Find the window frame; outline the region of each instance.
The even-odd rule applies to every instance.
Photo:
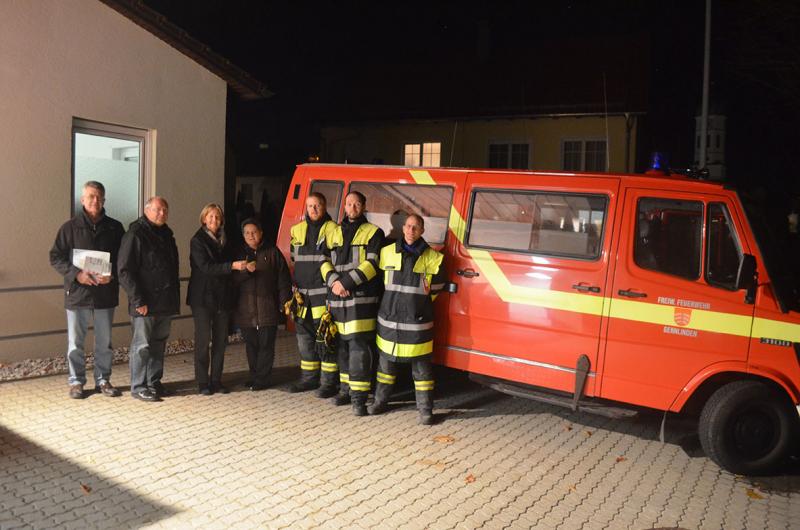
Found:
[[[561,139],[560,150],[560,165],[561,171],[592,172],[606,173],[610,172],[610,161],[608,155],[608,142],[606,137],[594,137],[589,136],[585,137],[565,137]],[[604,152],[605,160],[605,169],[599,170],[592,169],[590,170],[586,169],[586,146],[587,142],[605,142],[605,148]],[[565,150],[565,144],[568,142],[580,142],[581,146],[580,155],[580,169],[566,169],[564,164]]]
[[[702,281],[707,284],[705,280],[706,247],[707,243],[706,223],[706,219],[709,203],[701,199],[677,198],[673,196],[642,195],[636,198],[635,204],[632,243],[631,247],[629,251],[633,264],[639,269],[650,273],[663,274],[673,278],[695,283]],[[701,221],[700,226],[700,237],[699,260],[697,273],[697,277],[689,277],[659,269],[645,268],[636,261],[636,251],[639,238],[639,210],[641,202],[645,200],[680,201],[694,203],[699,203],[701,207],[699,217]]]
[[[705,234],[704,247],[703,272],[702,277],[706,284],[710,286],[733,292],[738,290],[735,285],[726,285],[717,281],[708,278],[711,251],[710,246],[711,241],[710,222],[711,208],[716,205],[720,206],[722,210],[728,226],[732,231],[734,242],[736,246],[740,265],[745,253],[740,237],[729,208],[725,202],[721,201],[710,201],[705,204],[704,226],[703,233]]]
[[[138,216],[143,215],[143,207],[148,198],[154,194],[152,176],[154,172],[152,151],[154,142],[152,131],[148,130],[94,121],[73,117],[71,131],[71,153],[70,176],[71,183],[70,196],[70,210],[73,216],[77,214],[76,207],[77,198],[76,193],[76,135],[80,134],[107,137],[137,142],[140,146],[140,153],[138,183],[139,200],[137,206]]]
[[[429,189],[444,188],[450,190],[451,195],[450,200],[450,207],[447,214],[443,240],[441,242],[429,241],[423,233],[423,238],[430,246],[446,246],[448,240],[448,236],[450,223],[450,216],[452,215],[455,193],[455,187],[451,185],[436,184],[432,185],[412,183],[405,183],[390,181],[353,180],[348,183],[347,192],[348,194],[353,191],[353,184],[386,185],[400,187],[412,187],[422,189]],[[367,195],[367,204],[366,213],[369,213],[369,203],[370,197]],[[385,237],[388,237],[388,233],[385,233]],[[423,219],[427,216],[422,215]]]
[[[441,162],[443,143],[441,140],[422,140],[420,141],[404,141],[402,147],[402,155],[401,153],[402,166],[407,167],[425,167],[438,168],[442,167]],[[424,158],[426,153],[423,147],[427,144],[438,144],[439,148],[439,165],[435,166],[430,165],[428,166],[423,165]],[[418,146],[419,152],[417,162],[418,164],[414,166],[409,166],[406,162],[406,146]],[[431,155],[433,153],[428,153],[426,154]]]
[[[565,192],[530,190],[523,190],[511,188],[492,188],[483,187],[471,189],[468,216],[466,224],[463,244],[465,248],[472,248],[483,250],[530,256],[540,256],[585,262],[597,262],[602,259],[604,251],[604,242],[610,202],[609,195],[601,193],[587,193]],[[581,257],[559,253],[549,253],[527,250],[511,249],[500,247],[470,244],[476,197],[479,192],[504,193],[517,193],[529,195],[576,196],[602,198],[604,202],[604,210],[603,225],[598,236],[599,243],[597,257]]]
[[[486,150],[486,167],[489,169],[529,170],[531,169],[532,161],[532,142],[529,140],[488,140]],[[491,157],[491,147],[494,145],[503,145],[508,147],[507,159],[506,162],[509,165],[502,167],[491,167],[490,163]],[[516,145],[523,145],[527,146],[526,166],[523,168],[516,168],[512,167],[513,153],[513,147]]]

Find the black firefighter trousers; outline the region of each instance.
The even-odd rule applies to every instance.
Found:
[[[415,389],[416,403],[419,411],[433,411],[433,393],[434,383],[433,368],[430,354],[419,359],[409,358]],[[381,352],[379,359],[379,363],[377,375],[377,387],[375,393],[375,403],[388,403],[393,387],[396,381],[396,375],[400,365],[408,362],[396,362],[391,360]]]
[[[339,393],[347,395],[348,391],[354,404],[365,404],[371,387],[372,369],[372,349],[375,342],[375,332],[363,332],[350,335],[344,340],[341,336],[337,346],[340,383]]]

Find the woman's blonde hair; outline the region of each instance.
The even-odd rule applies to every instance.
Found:
[[[219,210],[218,211],[221,219],[220,223],[220,227],[223,227],[225,219],[223,210],[221,206],[216,203],[211,202],[205,205],[201,211],[199,219],[201,226],[205,225],[204,221],[209,212],[213,209]]]

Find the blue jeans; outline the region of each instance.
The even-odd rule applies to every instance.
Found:
[[[156,387],[160,384],[163,373],[165,346],[170,332],[172,316],[138,316],[132,318],[133,335],[129,352],[131,376],[131,394],[148,389],[155,391]]]
[[[110,380],[113,355],[111,343],[111,336],[114,308],[100,309],[80,308],[82,309],[67,309],[67,333],[68,337],[67,358],[69,370],[68,383],[86,385],[86,369],[84,344],[90,320],[94,319],[94,333],[95,337],[94,354],[94,377],[97,387]]]

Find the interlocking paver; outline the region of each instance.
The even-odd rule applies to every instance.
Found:
[[[179,392],[162,403],[144,404],[125,396],[112,400],[95,394],[80,402],[66,398],[64,375],[0,384],[0,527],[241,528],[637,528],[681,526],[688,528],[791,528],[800,517],[800,471],[757,481],[728,474],[704,458],[676,444],[656,442],[660,416],[621,422],[597,418],[503,395],[472,385],[456,372],[447,372],[437,385],[437,405],[443,421],[432,427],[417,426],[412,392],[401,393],[402,404],[380,417],[355,418],[348,407],[335,407],[309,393],[289,395],[279,389],[298,374],[293,336],[280,334],[275,372],[279,387],[256,393],[242,389],[247,367],[241,344],[229,347],[225,372],[232,394],[207,397],[194,394],[192,355],[168,357],[164,380]],[[114,384],[126,387],[127,365],[114,367]],[[764,498],[752,498],[748,488]]]

